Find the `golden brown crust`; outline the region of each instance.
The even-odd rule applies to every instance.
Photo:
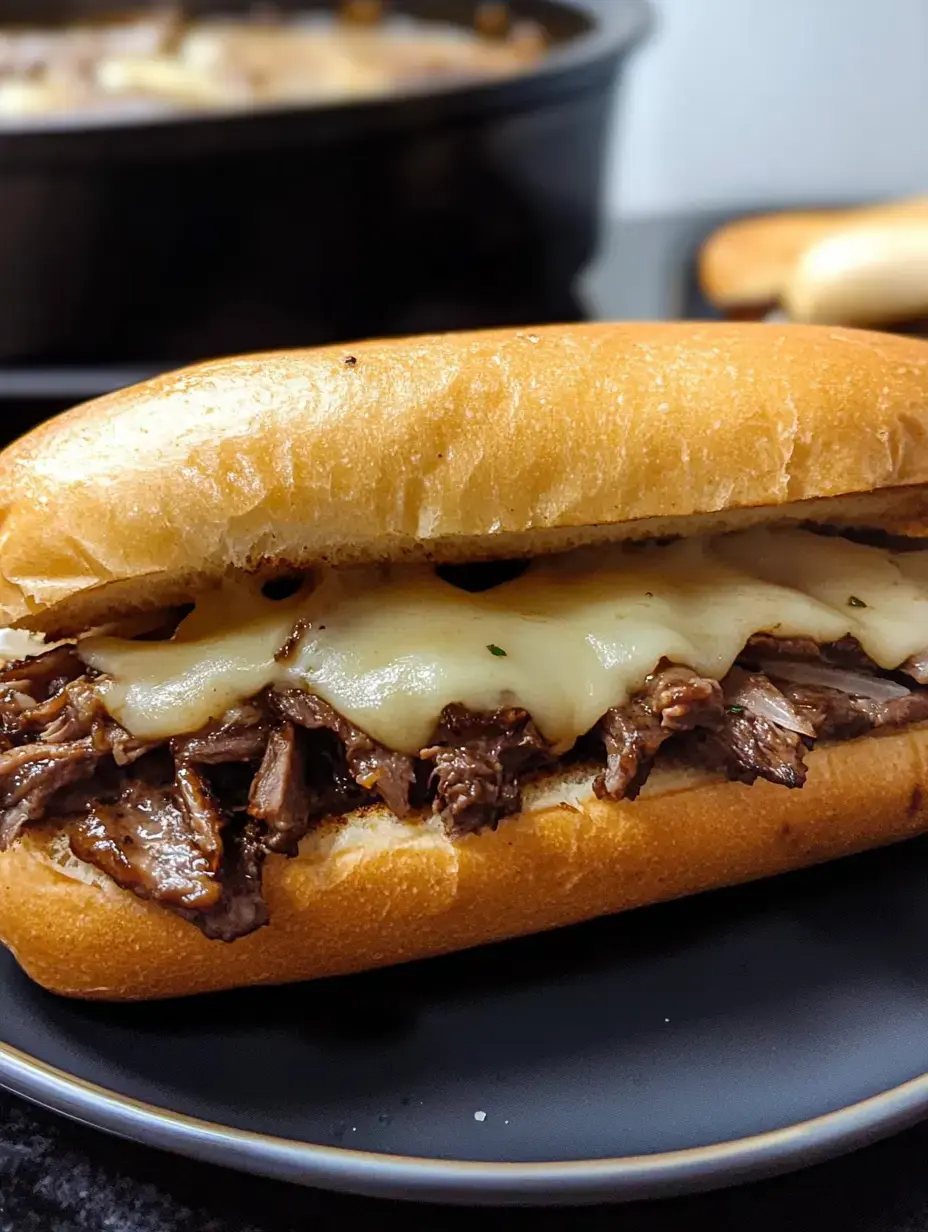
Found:
[[[928,346],[912,339],[826,327],[662,323],[570,326],[441,336],[236,359],[207,364],[95,401],[39,428],[0,456],[4,517],[0,535],[0,622],[70,633],[125,610],[180,599],[225,569],[405,558],[456,559],[534,553],[598,539],[722,529],[808,514],[797,502],[845,496],[819,512],[824,521],[923,521],[928,476]]]
[[[928,197],[917,197],[856,209],[789,211],[746,217],[721,226],[703,243],[698,260],[699,281],[705,294],[714,305],[723,309],[766,307],[776,304],[799,259],[808,248],[835,233],[858,225],[928,218]]]
[[[272,925],[231,945],[206,941],[193,926],[109,883],[85,884],[55,870],[32,839],[0,857],[0,936],[32,977],[52,991],[70,996],[118,1000],[168,997],[248,985],[288,982],[378,967],[544,930],[622,910],[775,874],[913,836],[928,829],[928,730],[922,728],[818,749],[810,755],[808,784],[796,792],[762,782],[750,787],[693,776],[656,775],[637,802],[607,803],[591,797],[588,777],[559,778],[537,788],[524,813],[491,832],[451,842],[434,826],[404,826],[383,814],[355,817],[305,840],[297,860],[271,857],[265,873]]]

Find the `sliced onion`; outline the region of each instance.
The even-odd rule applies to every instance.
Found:
[[[727,704],[743,706],[747,711],[789,730],[811,737],[815,736],[815,728],[799,714],[791,702],[768,680],[762,684],[746,672],[736,667],[731,671],[726,679],[725,698]]]
[[[912,692],[909,688],[887,679],[863,673],[850,671],[819,664],[776,659],[760,662],[758,666],[765,674],[798,683],[834,688],[851,695],[881,701],[888,701],[908,696]]]

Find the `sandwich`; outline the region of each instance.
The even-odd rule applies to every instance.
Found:
[[[700,250],[698,262],[699,283],[709,302],[729,319],[763,319],[771,314],[797,322],[849,325],[924,331],[923,320],[928,314],[928,198],[919,197],[852,210],[799,211],[748,217],[722,226],[709,237]]]
[[[355,972],[494,942],[826,861],[923,833],[928,818],[928,345],[895,335],[800,325],[630,323],[476,332],[206,362],[105,397],[44,424],[0,454],[0,622],[8,631],[0,645],[0,937],[32,979],[59,995],[113,1000],[152,999]]]

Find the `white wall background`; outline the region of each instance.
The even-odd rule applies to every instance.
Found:
[[[610,211],[629,217],[715,206],[743,205],[928,191],[928,0],[652,0],[657,20],[649,43],[638,52],[628,71],[618,113],[608,191]],[[602,8],[620,0],[595,0]]]

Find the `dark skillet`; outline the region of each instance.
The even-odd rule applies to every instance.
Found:
[[[514,14],[540,22],[552,40],[551,54],[536,70],[503,80],[324,106],[178,116],[146,122],[65,117],[37,127],[0,127],[0,362],[142,362],[155,366],[255,348],[314,344],[365,336],[574,318],[581,313],[572,285],[595,248],[604,150],[615,82],[626,56],[646,26],[647,0],[612,0],[597,13],[589,0],[516,0]],[[3,8],[4,20],[78,17],[114,7],[96,0],[13,0]],[[395,11],[471,25],[478,0],[396,0]],[[190,13],[245,10],[247,0],[195,0]],[[335,0],[283,0],[284,10],[333,8]]]

